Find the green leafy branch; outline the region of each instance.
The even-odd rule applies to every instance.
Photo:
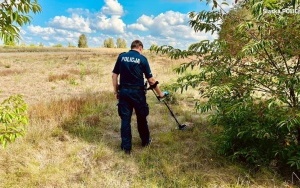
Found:
[[[11,96],[0,104],[0,145],[1,143],[4,148],[7,144],[7,143],[15,141],[15,139],[19,137],[24,135],[25,131],[25,127],[28,123],[27,106],[26,104],[20,95],[14,95],[12,96]]]
[[[5,44],[7,44],[20,39],[20,35],[19,34],[20,30],[19,26],[20,27],[31,22],[31,18],[29,15],[30,12],[37,13],[41,12],[41,7],[38,3],[37,0],[4,0],[4,1],[0,3],[0,38],[3,39]]]

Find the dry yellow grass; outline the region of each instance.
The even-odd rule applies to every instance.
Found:
[[[48,49],[42,50],[38,52],[14,52],[0,53],[0,83],[1,87],[0,100],[4,99],[13,94],[22,94],[26,102],[33,104],[48,101],[54,98],[59,99],[77,96],[85,92],[112,91],[111,80],[111,74],[117,55],[128,49],[108,49],[102,48],[96,49],[75,49],[71,50],[67,48],[52,52]],[[148,58],[151,64],[155,76],[162,84],[170,81],[174,81],[172,69],[177,63],[167,60],[162,57],[157,57],[149,54]]]
[[[31,48],[20,48],[4,49],[0,48],[0,76],[0,101],[13,94],[21,94],[29,105],[31,107],[37,104],[41,106],[50,101],[78,97],[88,92],[90,93],[104,91],[108,91],[112,90],[111,81],[111,71],[117,54],[127,49],[75,49],[63,48],[59,49],[53,48],[32,48],[35,50],[31,52]]]
[[[0,83],[1,87],[0,100],[14,94],[22,94],[29,107],[30,122],[26,135],[15,142],[8,145],[6,149],[0,148],[0,187],[29,187],[51,187],[68,188],[129,187],[225,187],[234,187],[238,188],[247,187],[292,187],[287,183],[280,180],[278,176],[267,171],[262,171],[252,174],[247,170],[220,157],[213,150],[213,143],[209,136],[215,132],[205,124],[205,116],[191,111],[191,105],[180,100],[180,105],[171,106],[180,121],[194,122],[195,129],[181,132],[174,129],[176,124],[163,104],[157,102],[152,92],[147,94],[150,107],[149,126],[154,140],[150,147],[143,149],[140,145],[140,140],[136,129],[135,116],[132,120],[133,138],[133,154],[129,156],[124,155],[119,148],[120,141],[119,130],[120,122],[117,112],[116,101],[112,94],[111,73],[116,57],[123,49],[63,49],[51,52],[51,49],[34,49],[40,52],[18,52],[14,49],[7,53],[0,53],[0,71],[15,70],[20,70],[20,74],[7,74],[0,76]],[[169,60],[165,57],[146,53],[152,67],[154,75],[162,84],[176,81],[176,74],[171,70],[181,62]],[[197,95],[197,91],[190,91],[179,96],[179,100]]]

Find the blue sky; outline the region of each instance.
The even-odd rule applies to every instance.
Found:
[[[154,0],[148,1],[144,0],[40,0],[38,1],[42,8],[42,12],[32,16],[32,23],[22,27],[21,32],[22,39],[21,43],[30,44],[37,44],[41,43],[46,46],[50,46],[58,44],[66,45],[71,44],[77,46],[79,35],[84,34],[88,37],[88,47],[99,47],[103,45],[103,41],[108,38],[112,38],[116,41],[118,37],[126,40],[128,45],[135,39],[140,39],[144,44],[145,48],[149,48],[152,44],[163,45],[171,45],[177,48],[186,49],[190,44],[206,39],[211,39],[217,36],[212,36],[208,33],[196,33],[188,26],[188,13],[192,11],[199,11],[212,8],[204,2],[197,0]]]

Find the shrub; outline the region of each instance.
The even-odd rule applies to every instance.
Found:
[[[25,127],[28,123],[27,106],[26,104],[20,95],[15,95],[11,96],[2,102],[0,106],[0,142],[4,148],[6,146],[8,142],[13,142],[16,138],[24,135],[25,131]]]
[[[266,165],[275,160],[280,165],[282,164],[300,170],[300,78],[300,33],[298,21],[300,17],[296,14],[264,14],[270,8],[264,5],[264,1],[245,1],[228,13],[223,11],[217,1],[213,1],[213,8],[218,10],[195,12],[189,14],[191,27],[196,31],[202,31],[220,34],[218,39],[212,41],[206,40],[193,44],[186,50],[175,49],[170,46],[152,46],[151,50],[167,54],[174,59],[184,58],[191,61],[182,64],[176,70],[181,76],[175,85],[179,89],[183,90],[191,87],[199,90],[201,97],[206,98],[204,102],[199,100],[196,104],[196,108],[202,112],[213,111],[212,124],[220,126],[224,130],[219,136],[219,146],[220,152],[234,159],[238,159],[257,166]],[[284,5],[279,2],[274,2],[280,8],[276,11],[286,8],[292,9],[299,5],[299,1]],[[190,69],[196,70],[190,73]]]

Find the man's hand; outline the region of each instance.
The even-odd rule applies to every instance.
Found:
[[[169,94],[169,92],[167,91],[163,91],[159,97],[159,100],[161,100],[168,96]]]
[[[118,92],[114,92],[114,94],[117,100],[118,98],[119,100],[119,93]]]
[[[149,84],[149,88],[148,86],[147,90],[154,89],[156,88],[159,83],[157,80],[155,83],[151,85],[150,81]]]

